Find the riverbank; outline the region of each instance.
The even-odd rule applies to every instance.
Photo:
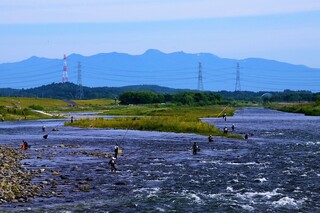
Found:
[[[300,113],[311,116],[320,116],[320,101],[318,101],[314,103],[272,103],[265,105],[269,108],[285,112]]]
[[[42,188],[44,188],[39,184],[35,184],[30,180],[35,177],[36,173],[26,169],[21,165],[20,161],[26,158],[26,156],[21,150],[9,147],[0,146],[0,204],[8,202],[27,202],[31,198],[39,195]]]

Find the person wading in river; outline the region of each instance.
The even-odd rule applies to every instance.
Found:
[[[244,139],[246,139],[247,140],[249,136],[247,135],[249,134],[245,134]]]
[[[199,150],[200,150],[198,145],[195,141],[192,148],[193,150],[193,155],[196,155]]]
[[[112,171],[116,172],[117,170],[115,166],[115,162],[116,158],[114,157],[112,157],[109,162],[110,167],[111,165],[111,171],[114,172]]]
[[[23,140],[23,142],[21,148],[22,150],[26,150],[31,147],[27,142]]]
[[[114,155],[117,160],[117,158],[119,152],[119,148],[118,144],[116,144],[114,150]]]
[[[232,131],[236,130],[235,129],[235,125],[233,123],[231,127]]]
[[[223,118],[226,122],[227,117],[226,113],[223,114]]]

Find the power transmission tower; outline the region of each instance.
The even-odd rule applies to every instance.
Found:
[[[198,79],[198,89],[199,91],[203,91],[204,90],[203,85],[202,70],[202,66],[201,62],[199,62],[199,66]]]
[[[67,63],[66,58],[67,60],[66,54],[64,54],[63,68],[62,79],[62,83],[68,82],[69,78],[68,80],[68,70]]]
[[[83,97],[83,93],[82,78],[81,64],[82,63],[78,62],[78,78],[77,82],[78,86],[77,93],[77,97],[78,99],[82,99]]]
[[[241,91],[240,76],[240,67],[238,62],[237,64],[236,79],[235,91]]]

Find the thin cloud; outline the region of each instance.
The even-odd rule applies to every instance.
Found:
[[[173,20],[200,19],[210,18],[233,17],[254,16],[280,14],[315,11],[320,11],[320,0],[221,0],[152,0],[74,0],[27,0],[8,0],[0,2],[0,24],[26,24],[49,23],[99,23],[122,22],[168,21]]]

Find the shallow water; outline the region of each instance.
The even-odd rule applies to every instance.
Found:
[[[237,140],[217,137],[214,142],[208,143],[206,137],[193,134],[183,134],[99,129],[82,129],[62,126],[63,121],[25,121],[0,123],[0,144],[20,147],[22,138],[27,140],[32,146],[28,153],[30,158],[22,162],[31,169],[45,168],[47,171],[33,181],[41,181],[52,178],[58,183],[54,188],[48,188],[64,196],[60,198],[56,196],[33,198],[27,203],[10,203],[0,206],[0,210],[11,212],[174,212],[314,212],[320,211],[320,170],[319,166],[320,152],[320,118],[280,112],[261,108],[247,108],[236,112],[235,116],[229,117],[225,120],[213,118],[204,120],[221,128],[235,124],[235,133],[244,135],[246,132],[250,135],[248,140]],[[111,153],[116,142],[123,150],[116,165],[120,172],[111,172],[108,165],[108,159],[84,154],[82,152]],[[198,142],[202,150],[196,155],[191,155],[192,142]],[[90,185],[90,192],[78,191],[76,185],[84,182]],[[41,139],[44,133],[40,130],[42,125],[46,125],[49,136],[47,140]],[[51,177],[51,170],[60,172],[61,176]],[[56,127],[60,130],[56,132],[48,131]]]

